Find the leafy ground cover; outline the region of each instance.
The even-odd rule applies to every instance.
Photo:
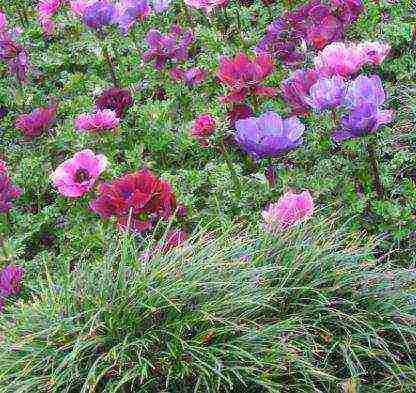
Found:
[[[324,2],[164,2],[126,1],[113,8],[111,2],[0,2],[0,92],[1,136],[0,167],[1,300],[0,391],[41,391],[46,384],[51,391],[182,391],[184,380],[190,391],[238,391],[238,380],[254,391],[370,391],[410,391],[415,382],[414,357],[414,319],[412,286],[415,252],[415,107],[415,8],[411,1],[332,1]],[[194,311],[187,302],[195,297],[198,306]],[[207,232],[219,240],[204,241]],[[125,309],[133,310],[131,316],[123,315]]]

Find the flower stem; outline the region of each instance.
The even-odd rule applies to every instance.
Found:
[[[378,198],[381,199],[383,196],[383,189],[381,181],[379,174],[379,170],[373,142],[371,141],[367,141],[366,144],[366,148],[370,162],[376,190]]]
[[[235,191],[237,198],[240,198],[241,194],[241,185],[233,166],[233,164],[229,155],[226,147],[223,140],[222,140],[220,144],[220,149],[230,173],[232,180],[234,184]]]
[[[102,41],[102,48],[104,56],[106,59],[110,72],[113,83],[115,87],[119,87],[119,85],[115,72],[115,67],[113,62],[111,58],[108,49],[108,45],[104,38]]]

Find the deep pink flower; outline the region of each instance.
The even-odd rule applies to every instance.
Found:
[[[114,111],[107,109],[102,110],[98,110],[92,114],[83,114],[78,117],[75,122],[76,127],[78,131],[82,131],[94,133],[99,133],[107,131],[115,131],[119,123],[119,119]]]
[[[77,153],[70,159],[61,164],[51,175],[51,179],[61,195],[73,198],[77,198],[82,196],[91,190],[99,176],[105,169],[108,164],[107,158],[103,155],[99,154],[95,155],[93,151],[86,149]]]
[[[334,75],[338,75],[344,77],[349,77],[357,73],[361,67],[365,64],[367,60],[366,55],[362,52],[356,44],[348,44],[338,42],[337,43],[333,43],[325,47],[315,58],[314,62],[317,72],[322,76],[329,77]]]
[[[0,175],[2,174],[6,174],[8,170],[7,165],[4,161],[0,160]]]
[[[277,203],[271,204],[262,213],[263,221],[264,219],[266,229],[270,232],[274,232],[279,229],[287,229],[292,227],[312,216],[314,209],[314,205],[312,197],[308,190],[298,194],[289,191],[282,196]]]
[[[45,132],[51,127],[55,120],[55,116],[57,111],[57,105],[58,104],[54,103],[47,108],[39,108],[35,110],[30,114],[27,114],[19,116],[15,124],[15,127],[23,132],[24,136],[28,139],[32,139],[36,137],[40,136]]]
[[[319,77],[315,70],[297,70],[287,79],[283,81],[281,85],[281,89],[283,94],[283,98],[292,108],[292,113],[296,115],[300,115],[308,113],[309,109],[309,106],[305,99],[308,95],[312,86],[316,83]]]
[[[367,41],[358,44],[358,49],[364,54],[367,64],[380,65],[389,53],[391,48],[388,43],[376,42],[378,41],[372,42]]]
[[[151,228],[159,218],[168,219],[174,214],[176,207],[176,198],[170,184],[163,180],[157,179],[148,169],[143,169],[136,173],[132,174],[127,174],[111,183],[102,183],[99,189],[100,196],[90,204],[91,209],[105,219],[115,216],[121,229],[130,229],[134,231],[142,232]]]
[[[216,125],[216,121],[211,115],[207,114],[203,114],[196,119],[193,127],[191,131],[191,135],[197,139],[201,146],[205,147],[209,145],[207,139],[214,133]]]
[[[5,29],[7,25],[7,19],[6,14],[2,11],[0,9],[0,31],[6,30]]]
[[[18,266],[12,265],[7,265],[0,273],[0,296],[8,296],[18,294],[21,290],[21,282],[23,278],[24,269]]]
[[[13,206],[12,201],[21,197],[22,191],[21,189],[15,186],[9,176],[5,173],[1,173],[0,176],[0,213],[8,213]]]
[[[171,77],[177,81],[180,81],[191,87],[193,87],[203,82],[207,74],[205,70],[197,67],[193,67],[189,69],[184,71],[178,67],[174,67],[170,72]]]
[[[245,53],[241,53],[233,59],[225,57],[220,57],[220,66],[217,75],[221,82],[227,86],[231,90],[230,94],[222,98],[223,101],[230,102],[243,102],[247,96],[254,95],[276,96],[276,89],[267,87],[262,84],[266,78],[272,74],[275,69],[273,59],[267,54],[259,54],[252,60]]]
[[[124,117],[126,110],[133,105],[133,98],[130,93],[129,90],[115,87],[105,90],[97,100],[97,107],[102,110],[107,109],[113,110],[116,114],[118,118]]]
[[[252,109],[249,105],[245,104],[235,104],[232,109],[228,114],[228,116],[230,120],[230,126],[233,130],[235,127],[235,122],[239,120],[248,118],[253,116],[254,114],[253,110]]]

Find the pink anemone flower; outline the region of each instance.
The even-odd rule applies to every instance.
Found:
[[[61,164],[51,175],[51,180],[61,195],[73,198],[77,198],[82,196],[91,190],[98,178],[108,165],[108,159],[103,155],[99,154],[95,155],[93,151],[86,149],[77,153],[70,159]]]
[[[279,229],[288,229],[294,227],[294,226],[312,216],[314,209],[314,205],[312,197],[309,191],[304,191],[298,194],[289,191],[280,198],[277,203],[272,203],[261,213],[265,224],[266,229],[270,232],[274,232]]]
[[[378,66],[380,65],[389,53],[391,48],[389,44],[376,41],[373,42],[367,41],[358,44],[358,49],[362,52],[366,59],[366,63]]]
[[[116,114],[113,110],[106,109],[102,110],[98,109],[95,113],[91,114],[83,114],[78,117],[75,122],[76,128],[81,131],[96,133],[100,133],[106,131],[115,131],[120,121]]]

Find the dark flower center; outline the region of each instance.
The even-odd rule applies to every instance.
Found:
[[[90,179],[90,175],[88,171],[87,170],[83,168],[79,168],[76,172],[74,178],[76,183],[81,183]]]

